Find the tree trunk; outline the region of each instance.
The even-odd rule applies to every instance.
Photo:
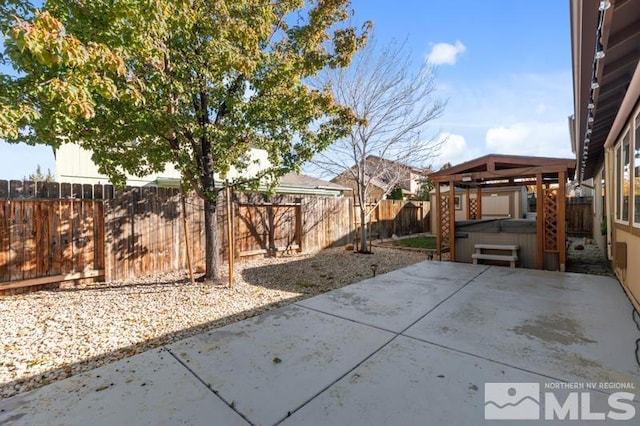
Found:
[[[201,167],[202,169],[201,176],[204,192],[205,239],[205,275],[200,279],[205,282],[209,281],[217,283],[221,280],[219,257],[217,227],[217,193],[215,187],[214,175],[215,171],[211,142],[206,136],[202,136],[201,141],[202,156]],[[203,122],[207,124],[208,120],[206,114],[206,95],[201,93],[203,117]]]
[[[359,252],[362,253],[369,253],[368,246],[368,240],[369,236],[368,233],[368,229],[367,216],[365,210],[367,208],[366,203],[366,195],[363,187],[360,190],[360,212],[361,234],[361,244]]]
[[[364,207],[361,206],[360,218],[361,224],[361,246],[359,252],[364,253],[369,253],[368,246],[368,237],[369,239],[368,230],[368,225],[366,219],[366,215],[364,211]]]
[[[216,202],[209,199],[204,199],[204,206],[205,232],[205,265],[206,269],[205,274],[200,280],[218,282],[221,278],[218,251],[217,218],[216,210],[217,208]]]

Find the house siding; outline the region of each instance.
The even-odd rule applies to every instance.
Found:
[[[78,144],[69,143],[61,145],[56,151],[56,181],[67,183],[96,184],[110,184],[109,178],[99,172],[98,167],[92,160],[92,152],[84,149]],[[171,164],[166,164],[164,171],[140,177],[127,174],[127,186],[154,186],[157,179],[180,179],[182,174]],[[241,176],[246,177],[255,176],[259,171],[270,166],[266,151],[254,148],[250,153],[252,162]],[[227,175],[231,181],[241,175],[233,166]],[[220,180],[220,176],[216,175],[216,180]]]
[[[620,243],[626,244],[626,269],[616,266],[619,263],[625,263],[619,258],[623,255],[620,253],[614,253],[614,260],[613,264],[617,277],[622,283],[625,290],[636,307],[640,311],[640,263],[636,260],[640,258],[640,237],[621,229],[616,228],[614,232],[614,241]]]
[[[616,180],[616,149],[625,133],[632,128],[634,118],[640,114],[640,105],[636,99],[636,107],[625,119],[625,123],[620,133],[614,137],[615,143],[605,149],[605,177],[607,198],[606,203],[606,213],[609,232],[609,238],[611,242],[609,249],[610,258],[614,271],[635,307],[640,311],[640,262],[636,261],[640,258],[640,228],[633,225],[634,210],[633,193],[634,195],[633,185],[639,184],[630,179],[631,186],[629,190],[631,197],[629,204],[629,223],[623,223],[616,219],[616,191],[618,191]],[[640,166],[639,159],[634,159],[632,154],[630,170],[633,171],[634,166]],[[626,259],[623,259],[625,252],[617,249],[617,243],[626,244]],[[603,218],[599,217],[598,222]]]

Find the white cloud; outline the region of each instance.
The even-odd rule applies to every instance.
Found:
[[[460,136],[465,139],[470,154],[456,156],[444,146],[442,158],[450,155],[452,164],[491,153],[552,157],[575,158],[572,153],[566,117],[573,111],[571,75],[570,70],[551,71],[553,72],[496,75],[489,78],[470,81],[447,82],[450,89],[443,94],[450,100],[442,117],[433,123],[441,132]],[[464,149],[463,145],[456,150]],[[450,148],[454,150],[455,144]]]
[[[432,165],[437,169],[442,165],[448,162],[454,165],[467,161],[479,156],[479,150],[470,148],[465,140],[464,136],[457,134],[445,133],[440,134],[437,139],[438,142],[442,144],[438,153],[437,161]]]
[[[453,65],[456,63],[458,56],[466,51],[466,46],[460,41],[456,41],[455,44],[443,43],[438,43],[434,44],[430,53],[427,58],[427,62],[434,65],[440,65],[444,64]]]
[[[487,150],[493,153],[515,155],[523,155],[572,158],[567,123],[564,121],[542,122],[530,121],[526,122],[522,121],[508,126],[491,127],[487,130],[485,141]]]

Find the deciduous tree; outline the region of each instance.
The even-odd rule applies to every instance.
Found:
[[[266,149],[271,166],[253,179],[235,180],[237,185],[249,184],[259,178],[273,181],[345,134],[353,116],[348,109],[335,103],[332,91],[311,89],[305,79],[326,68],[340,68],[348,65],[354,52],[364,44],[368,27],[359,30],[345,24],[351,14],[349,0],[123,0],[117,1],[47,0],[42,10],[13,8],[14,19],[2,19],[6,39],[4,55],[15,70],[14,76],[4,75],[0,98],[0,136],[11,142],[46,143],[55,146],[71,140],[92,151],[95,164],[116,183],[123,184],[125,173],[140,175],[161,171],[167,162],[174,162],[192,189],[204,200],[206,235],[206,279],[219,280],[215,215],[219,181],[233,168],[241,171],[251,166],[250,148]],[[18,3],[2,1],[4,12]]]
[[[382,47],[370,42],[363,50],[357,53],[351,67],[327,71],[318,81],[318,87],[330,87],[339,103],[352,109],[358,118],[347,136],[336,141],[326,150],[318,154],[313,161],[316,166],[328,173],[345,176],[355,184],[355,198],[360,207],[361,251],[366,252],[368,248],[368,237],[367,224],[379,201],[410,175],[412,167],[423,168],[432,159],[441,143],[424,133],[428,124],[442,114],[445,104],[435,96],[436,85],[433,70],[426,62],[412,66],[411,56],[404,44],[391,43]],[[370,188],[374,185],[379,187],[383,182],[382,195],[372,204],[369,195]]]

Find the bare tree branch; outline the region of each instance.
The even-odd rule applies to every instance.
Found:
[[[442,114],[446,103],[436,97],[436,87],[433,68],[425,62],[413,68],[405,43],[393,42],[381,48],[373,41],[354,58],[351,68],[330,71],[320,77],[315,83],[319,87],[327,87],[331,89],[337,102],[351,108],[358,118],[349,136],[333,144],[324,152],[316,156],[313,163],[316,168],[352,183],[355,190],[355,196],[361,207],[362,251],[366,251],[368,238],[366,224],[371,213],[379,201],[400,185],[412,179],[413,173],[426,168],[432,158],[436,155],[441,142],[426,136],[427,125]],[[375,200],[369,195],[373,186],[379,187],[382,195]]]

